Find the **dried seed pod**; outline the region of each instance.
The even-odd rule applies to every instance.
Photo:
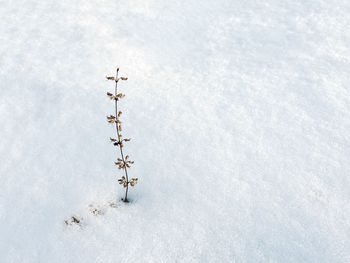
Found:
[[[115,96],[118,98],[124,98],[125,96],[125,94],[121,93],[119,93]]]
[[[130,181],[130,185],[133,186],[135,186],[137,184],[138,180],[138,178],[132,178]]]
[[[112,115],[105,117],[108,119],[106,120],[110,120],[113,121],[111,120],[115,121],[116,119],[116,117]]]
[[[129,78],[126,77],[120,77],[120,79],[125,81]]]
[[[116,121],[116,120],[115,116],[111,115],[109,116],[107,116],[107,121],[110,123],[115,123]]]
[[[125,163],[123,162],[115,162],[115,165],[118,166],[118,169],[122,169],[125,168]]]
[[[126,182],[125,177],[126,176],[123,176],[119,179],[118,180],[119,184],[124,184]]]
[[[107,92],[107,96],[111,99],[109,100],[116,100],[116,97],[114,96],[115,95],[109,92]]]
[[[115,77],[111,76],[106,76],[106,79],[109,80],[115,80]]]

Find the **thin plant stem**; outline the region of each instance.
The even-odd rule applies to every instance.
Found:
[[[118,144],[120,151],[122,161],[124,164],[126,163],[125,161],[122,144],[121,134],[119,128],[118,106],[118,98],[116,98],[115,101],[116,127]],[[126,185],[125,196],[123,200],[124,202],[128,202],[128,192],[129,182],[127,169],[126,165],[124,165],[124,170],[127,184]],[[116,76],[115,93],[114,95],[117,96],[118,92],[118,79],[119,67],[116,72]]]

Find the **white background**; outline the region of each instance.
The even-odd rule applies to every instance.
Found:
[[[129,1],[67,1],[3,1],[0,5],[0,262],[6,262],[289,262],[350,262],[350,86],[350,2],[345,0],[243,1],[194,1],[133,0]],[[118,201],[117,208],[108,208],[108,202],[120,200],[124,192],[117,182],[120,172],[113,166],[117,151],[108,141],[115,131],[106,121],[105,116],[113,112],[113,105],[104,94],[113,89],[113,83],[105,81],[105,75],[113,74],[118,65],[129,80],[120,86],[126,97],[122,102],[125,137],[133,138],[124,150],[136,161],[130,176],[139,178],[139,185],[130,191],[131,204],[125,205]],[[65,227],[63,221],[73,215],[83,218],[83,227]],[[100,208],[106,213],[96,217],[89,212],[90,203]]]

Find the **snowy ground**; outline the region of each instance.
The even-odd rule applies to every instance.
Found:
[[[114,262],[350,262],[350,30],[350,0],[336,0],[198,1],[133,0],[129,1],[67,1],[1,0],[0,5],[0,124],[0,179],[0,262]],[[112,164],[117,154],[107,139],[113,135],[113,128],[106,123],[105,116],[112,113],[113,107],[104,94],[113,88],[113,84],[105,81],[103,76],[113,73],[117,65],[129,80],[121,86],[127,97],[123,102],[125,134],[133,139],[125,149],[136,162],[130,174],[139,177],[139,185],[131,191],[132,204],[118,203],[117,208],[109,208],[107,203],[122,197],[122,190],[116,182],[118,173]],[[84,217],[83,227],[65,227],[63,221],[73,215]],[[102,207],[106,214],[97,217],[89,213],[89,203]]]

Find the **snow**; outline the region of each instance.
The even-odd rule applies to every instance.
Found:
[[[102,1],[54,1],[0,1],[0,81],[1,85],[0,106],[0,158],[0,248],[1,262],[303,262],[350,262],[350,149],[350,64],[349,1],[342,0],[282,1],[224,1],[162,1],[158,0]],[[113,165],[117,153],[108,141],[114,130],[105,120],[106,115],[113,113],[113,105],[104,94],[113,88],[113,84],[104,80],[105,75],[113,74],[118,65],[129,80],[119,86],[126,95],[121,106],[124,112],[124,135],[133,139],[124,149],[135,162],[130,175],[139,178],[139,184],[130,191],[131,204],[118,202],[124,193],[116,180],[120,174]],[[65,226],[64,221],[73,215],[83,218],[82,226]],[[101,208],[105,214],[96,216],[89,211],[90,204]],[[118,201],[114,209],[107,204]]]

